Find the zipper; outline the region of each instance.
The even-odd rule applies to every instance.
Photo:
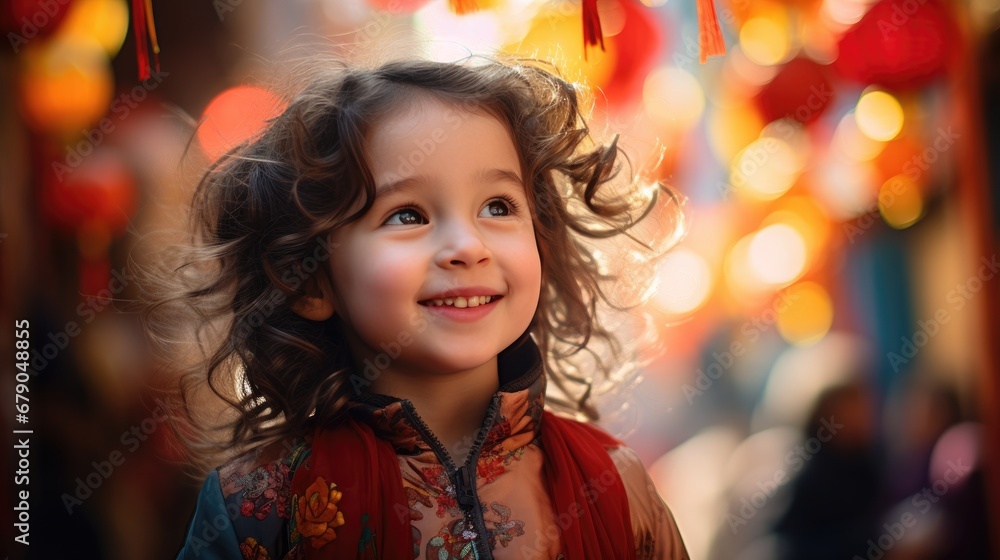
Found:
[[[473,542],[476,559],[492,560],[493,558],[482,509],[479,502],[476,480],[476,468],[483,444],[494,422],[499,409],[501,398],[499,394],[495,394],[492,398],[484,421],[468,454],[465,462],[461,467],[457,467],[449,452],[424,422],[409,400],[403,400],[403,407],[415,428],[428,443],[445,468],[456,493],[456,501],[465,515],[467,523],[471,524],[476,536]]]

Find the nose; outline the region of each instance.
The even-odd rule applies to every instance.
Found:
[[[439,248],[436,258],[437,264],[443,268],[468,267],[487,263],[491,257],[491,253],[484,238],[483,233],[472,223],[461,220],[455,220],[439,230]]]

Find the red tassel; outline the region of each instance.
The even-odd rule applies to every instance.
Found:
[[[144,0],[132,0],[132,12],[133,28],[135,36],[137,59],[140,81],[150,77],[148,52],[146,48],[146,33],[147,27],[145,15],[145,4]]]
[[[713,0],[697,0],[697,11],[699,23],[699,35],[700,61],[703,65],[710,56],[723,56],[726,52],[726,48],[717,17],[715,11]]]
[[[587,47],[599,45],[602,51],[605,49],[601,27],[600,18],[597,6],[597,0],[582,0],[583,29],[584,35],[584,55],[586,60]]]
[[[449,0],[449,7],[455,14],[462,15],[469,13],[479,11],[479,6],[476,0]]]
[[[150,60],[147,40],[151,41],[152,45],[154,65],[156,70],[160,70],[158,55],[160,50],[158,44],[153,17],[151,0],[132,0],[132,21],[135,34],[136,44],[137,60],[140,80],[151,78]]]

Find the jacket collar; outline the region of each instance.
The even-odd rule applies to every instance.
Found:
[[[497,409],[488,432],[477,437],[472,446],[482,445],[484,450],[501,445],[509,450],[523,447],[538,437],[542,414],[546,381],[540,350],[527,332],[498,355],[499,390],[493,396],[493,404]],[[398,454],[414,455],[435,450],[435,446],[440,445],[415,413],[409,400],[376,393],[361,393],[354,398],[351,408],[351,416],[370,425],[378,436],[392,443]]]

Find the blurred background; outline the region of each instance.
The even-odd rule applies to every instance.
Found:
[[[12,438],[3,520],[5,556],[16,558],[172,558],[180,546],[197,490],[164,423],[170,408],[159,396],[173,382],[170,365],[153,359],[129,300],[138,294],[129,264],[156,260],[157,234],[178,229],[195,181],[214,158],[256,130],[276,108],[268,71],[304,47],[366,61],[416,53],[443,60],[500,52],[552,59],[571,77],[595,88],[593,133],[605,141],[618,132],[639,170],[684,194],[688,234],[659,265],[657,290],[644,309],[659,338],[616,431],[643,457],[695,559],[1000,559],[1000,466],[998,462],[1000,325],[998,257],[1000,122],[1000,3],[996,0],[717,0],[714,7],[728,52],[700,63],[698,1],[707,22],[708,0],[596,0],[604,46],[585,48],[580,0],[480,0],[476,11],[466,2],[433,0],[234,0],[153,2],[114,0],[5,0],[0,21],[7,44],[0,48],[0,310],[5,434],[30,428],[30,465],[21,464]],[[16,342],[26,319],[30,333],[27,415],[18,418]],[[14,542],[22,491],[30,491],[30,547]],[[156,71],[151,45],[160,47]]]

